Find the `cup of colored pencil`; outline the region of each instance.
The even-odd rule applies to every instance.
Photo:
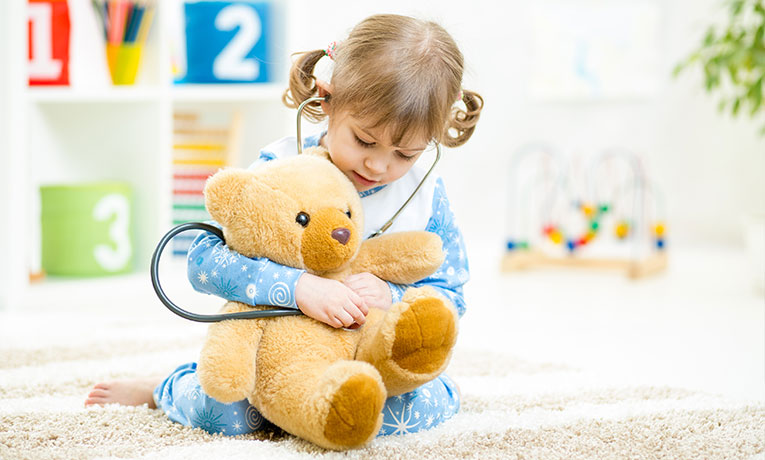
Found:
[[[140,60],[141,52],[146,41],[156,8],[155,4],[150,0],[91,0],[101,24],[106,44],[107,61],[112,81],[116,85],[131,85],[135,83]]]

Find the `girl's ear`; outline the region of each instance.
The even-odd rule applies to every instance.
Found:
[[[316,78],[316,86],[318,89],[318,96],[327,98],[327,100],[321,102],[322,111],[326,114],[329,114],[329,110],[330,106],[329,97],[333,91],[333,85],[330,83]]]

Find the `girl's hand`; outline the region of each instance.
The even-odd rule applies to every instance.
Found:
[[[387,283],[374,275],[370,273],[364,272],[347,277],[344,281],[343,284],[358,294],[368,307],[386,310],[390,308],[392,301],[390,289]]]
[[[351,289],[338,281],[319,277],[305,272],[298,280],[295,291],[296,302],[301,311],[308,316],[336,328],[344,327],[349,328],[353,326],[358,327],[364,323],[369,310],[363,299]]]

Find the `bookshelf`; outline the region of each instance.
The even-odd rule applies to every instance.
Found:
[[[294,113],[280,104],[289,58],[288,52],[278,64],[280,77],[276,83],[244,85],[173,85],[171,68],[171,38],[174,26],[170,19],[178,6],[163,0],[157,1],[158,9],[146,46],[136,85],[115,87],[110,83],[104,55],[103,41],[97,34],[97,23],[89,0],[69,0],[71,22],[70,87],[26,87],[26,0],[5,0],[0,3],[0,68],[9,70],[0,72],[0,212],[4,224],[0,228],[0,253],[5,260],[0,266],[0,309],[25,305],[43,291],[50,292],[49,286],[66,284],[67,280],[58,279],[29,282],[29,273],[40,269],[40,217],[39,188],[41,184],[118,180],[129,183],[134,191],[132,225],[135,265],[133,274],[147,271],[151,254],[158,240],[172,225],[172,181],[173,113],[178,110],[223,113],[236,111],[243,116],[239,166],[246,166],[256,158],[259,148],[278,137],[294,132]],[[288,2],[282,2],[285,16],[290,14]],[[85,287],[88,280],[67,281]],[[109,283],[108,278],[93,279],[94,283]],[[148,277],[130,277],[148,283]]]

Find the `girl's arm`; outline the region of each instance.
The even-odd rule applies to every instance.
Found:
[[[249,258],[229,249],[222,240],[212,233],[202,232],[192,243],[188,252],[187,271],[188,277],[194,289],[200,292],[251,305],[269,305],[298,309],[295,298],[295,290],[298,279],[306,271],[285,266],[264,258]],[[215,222],[209,223],[218,226]]]
[[[265,258],[249,258],[231,250],[213,233],[203,232],[193,242],[188,252],[188,277],[195,290],[245,304],[278,306],[299,309],[308,316],[334,327],[351,327],[354,323],[363,324],[368,310],[361,297],[338,281],[317,277],[302,270],[282,265]]]
[[[439,178],[434,192],[433,203],[433,212],[425,230],[438,234],[442,238],[445,261],[434,274],[413,284],[414,287],[427,285],[436,289],[453,303],[460,317],[465,313],[465,303],[463,291],[463,285],[469,280],[469,266],[462,233],[457,226],[441,179]],[[400,300],[408,285],[388,283],[391,293],[391,299],[394,303]]]

